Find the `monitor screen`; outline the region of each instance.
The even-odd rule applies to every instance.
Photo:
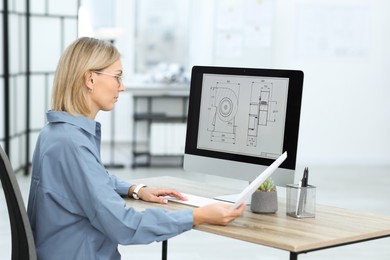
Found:
[[[287,159],[272,176],[277,185],[281,186],[294,181],[294,174],[296,162],[303,80],[303,71],[287,70],[244,68],[195,66],[192,70],[184,163],[184,170],[193,171],[250,181],[254,179],[268,166],[285,151],[287,151]]]

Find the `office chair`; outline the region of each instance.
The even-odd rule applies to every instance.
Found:
[[[17,181],[10,162],[2,147],[0,145],[0,179],[4,192],[8,210],[10,222],[12,242],[12,255],[11,260],[35,260],[37,259],[34,241],[32,232],[26,209],[23,200]]]

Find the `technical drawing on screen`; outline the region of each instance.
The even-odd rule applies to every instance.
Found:
[[[203,149],[217,151],[232,152],[238,154],[254,156],[273,159],[277,158],[283,151],[283,141],[285,125],[285,117],[288,89],[288,78],[270,78],[247,76],[203,74],[203,88],[201,100],[198,137],[198,148]],[[250,88],[250,91],[240,91],[241,88]]]
[[[192,71],[187,126],[186,142],[183,166],[185,170],[251,181],[285,151],[289,154],[287,158],[273,174],[273,179],[278,186],[293,182],[296,163],[303,81],[303,72],[296,70],[286,70],[200,66],[194,66]]]

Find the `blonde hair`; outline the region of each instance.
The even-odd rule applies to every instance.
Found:
[[[73,42],[65,51],[62,55],[59,61],[54,78],[53,86],[52,105],[52,110],[57,111],[65,111],[73,115],[81,115],[88,116],[91,112],[87,102],[86,96],[87,90],[85,83],[85,76],[87,71],[97,71],[105,69],[117,61],[120,57],[118,50],[110,43],[102,40],[86,37],[82,37]]]

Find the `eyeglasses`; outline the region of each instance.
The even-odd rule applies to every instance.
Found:
[[[99,71],[91,71],[97,74],[105,75],[108,76],[116,78],[117,81],[119,86],[118,86],[119,88],[122,84],[122,76],[117,75],[103,72]]]

